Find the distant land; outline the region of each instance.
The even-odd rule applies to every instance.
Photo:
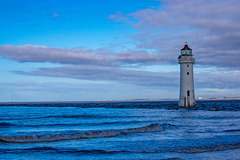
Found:
[[[198,100],[240,100],[240,97],[221,97],[211,98],[207,98],[199,97]]]

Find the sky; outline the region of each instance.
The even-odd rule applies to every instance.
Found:
[[[214,97],[240,97],[240,1],[236,0],[139,0],[78,0],[43,0],[39,1],[19,0],[0,0],[0,102],[13,101],[86,101],[137,99],[178,99],[179,94],[180,68],[177,58],[186,40],[192,49],[195,58],[194,71],[195,92],[196,98],[201,97],[207,98]]]

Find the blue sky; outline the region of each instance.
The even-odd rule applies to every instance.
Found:
[[[184,1],[170,0],[118,0],[114,1],[104,0],[91,0],[87,1],[63,0],[54,1],[1,0],[0,5],[0,62],[1,66],[0,71],[1,75],[0,84],[0,101],[71,101],[94,100],[143,99],[172,98],[177,99],[179,92],[179,66],[176,59],[187,39],[196,59],[194,71],[196,97],[221,97],[230,96],[235,97],[240,96],[240,74],[239,67],[240,35],[239,8],[240,2],[236,0],[204,0],[194,1],[188,0]]]

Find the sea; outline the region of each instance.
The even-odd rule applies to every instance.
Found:
[[[77,160],[81,159],[92,160],[103,160],[107,159],[128,160],[160,160],[204,159],[208,160],[225,159],[229,160],[236,159],[240,159],[240,100],[212,100],[210,101],[197,101],[196,107],[178,107],[178,101],[167,101],[109,102],[73,102],[69,103],[65,102],[39,103],[4,103],[0,104],[0,160]]]

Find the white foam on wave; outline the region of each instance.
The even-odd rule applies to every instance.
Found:
[[[4,142],[17,143],[27,143],[46,142],[61,141],[65,140],[80,139],[102,138],[109,137],[113,137],[117,136],[121,134],[136,133],[144,133],[159,132],[164,130],[160,124],[150,124],[152,125],[144,126],[145,127],[127,129],[115,130],[95,131],[87,132],[87,133],[67,134],[58,134],[48,135],[44,135],[20,136],[0,136],[0,141]]]

